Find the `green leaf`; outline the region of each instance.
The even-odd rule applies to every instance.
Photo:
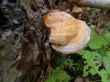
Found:
[[[110,32],[108,32],[104,34],[104,38],[106,39],[107,43],[109,43],[110,45]]]
[[[90,73],[90,74],[94,75],[98,72],[99,68],[102,64],[102,58],[100,54],[100,53],[93,51],[86,50],[82,50],[79,52],[85,60],[84,62],[85,66],[84,65],[83,75],[86,76]]]
[[[92,68],[88,71],[93,75],[94,75],[98,72],[93,68]]]
[[[101,77],[101,81],[104,82],[110,82],[110,80],[108,80],[108,76],[106,70],[103,69],[98,72],[98,73]]]
[[[91,52],[92,51],[86,50],[82,50],[78,53],[80,53],[84,59],[90,59],[92,55]]]
[[[66,72],[58,67],[58,68],[52,70],[52,71],[49,75],[48,80],[47,78],[46,82],[68,82],[71,78]]]
[[[106,54],[110,59],[110,51],[107,51]]]
[[[106,70],[109,75],[110,73],[110,51],[108,51],[107,53],[106,51],[106,55],[107,56],[103,57],[103,63]]]
[[[91,33],[91,38],[89,44],[88,42],[88,46],[92,49],[98,49],[102,47],[102,46],[106,44],[106,41],[102,35],[98,35],[92,28]]]

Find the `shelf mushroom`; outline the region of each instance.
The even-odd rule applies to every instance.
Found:
[[[90,37],[90,29],[89,27],[84,21],[76,19],[71,15],[65,12],[58,10],[50,10],[47,14],[43,15],[43,19],[46,26],[46,27],[50,28],[51,32],[49,38],[49,42],[52,43],[52,48],[64,54],[70,54],[74,53],[85,46],[85,44],[89,41]]]

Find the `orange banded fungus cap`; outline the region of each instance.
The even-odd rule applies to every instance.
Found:
[[[48,13],[43,16],[43,19],[45,24],[49,29],[50,27],[51,32],[49,38],[49,40],[52,44],[52,48],[64,54],[69,54],[74,53],[80,49],[84,47],[85,44],[89,41],[90,37],[90,29],[89,27],[84,21],[76,19],[71,15],[65,12],[58,10],[50,10]]]

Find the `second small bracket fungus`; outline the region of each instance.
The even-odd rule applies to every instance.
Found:
[[[45,24],[49,29],[50,27],[51,32],[49,38],[49,40],[52,44],[52,48],[64,54],[69,54],[74,53],[85,46],[85,44],[89,41],[90,37],[90,32],[91,32],[89,27],[84,21],[76,19],[71,15],[65,12],[58,10],[50,10],[48,13],[43,16],[43,19]]]

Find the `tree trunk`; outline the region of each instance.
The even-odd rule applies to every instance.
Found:
[[[31,1],[29,0],[23,0],[19,3],[8,3],[5,5],[1,5],[2,9],[1,7],[2,12],[4,12],[6,16],[7,14],[7,19],[9,20],[6,24],[1,26],[3,33],[0,39],[0,53],[1,51],[0,58],[2,59],[0,62],[3,65],[1,66],[0,67],[0,81],[3,82],[44,82],[46,79],[48,75],[49,71],[51,71],[51,67],[50,63],[52,59],[51,48],[50,50],[48,39],[49,33],[49,29],[46,28],[43,23],[42,19],[42,15],[47,12],[47,8],[44,6],[44,2],[43,0],[40,2],[35,2],[35,6],[33,1],[31,5]],[[11,32],[7,32],[7,30],[5,34],[5,29],[8,29],[13,31]],[[4,75],[8,76],[9,78],[4,79],[5,76]],[[5,71],[3,67],[6,67],[7,65],[7,69]],[[14,56],[14,60],[12,62],[12,60]],[[7,28],[7,23],[9,24]],[[23,10],[24,9],[26,10],[26,12]],[[11,33],[11,35],[8,34]],[[1,62],[4,61],[6,62]],[[32,8],[33,6],[33,10]],[[37,7],[37,11],[36,9]],[[16,44],[16,48],[15,46]],[[23,6],[23,9],[22,8]],[[11,29],[12,28],[14,29]]]

